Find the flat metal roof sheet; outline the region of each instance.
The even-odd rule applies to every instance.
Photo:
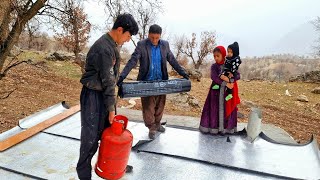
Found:
[[[133,172],[125,175],[122,179],[143,179],[147,180],[166,179],[255,179],[280,179],[287,178],[310,179],[320,179],[320,154],[317,142],[314,138],[308,144],[296,146],[279,144],[262,133],[253,143],[246,141],[242,135],[228,136],[216,136],[204,135],[197,131],[185,129],[168,127],[166,132],[159,135],[153,142],[148,139],[148,129],[141,123],[130,121],[127,128],[133,133],[135,146],[130,155],[129,164],[134,166]],[[77,113],[38,134],[20,143],[5,151],[0,153],[0,179],[78,179],[75,168],[78,159],[80,142],[80,114]],[[66,110],[67,106],[58,104],[24,119],[20,121],[20,125],[0,135],[0,141],[31,126]],[[93,179],[101,179],[93,173]],[[96,156],[92,160],[92,166],[96,161]]]

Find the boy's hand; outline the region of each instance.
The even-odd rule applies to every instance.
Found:
[[[109,117],[108,117],[110,124],[112,124],[115,116],[115,111],[110,111],[109,113]]]

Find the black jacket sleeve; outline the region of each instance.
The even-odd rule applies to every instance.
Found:
[[[136,65],[138,61],[141,57],[141,44],[142,43],[138,42],[137,47],[135,49],[134,53],[132,54],[130,59],[123,70],[122,71],[119,77],[119,79],[117,85],[120,85],[130,72]]]
[[[96,64],[100,67],[96,67],[99,69],[99,75],[101,80],[101,84],[103,92],[104,102],[107,111],[115,111],[115,88],[116,80],[114,72],[115,57],[112,56],[110,52],[106,51],[102,52],[100,52],[97,57],[97,62]]]
[[[167,57],[167,59],[170,65],[182,76],[187,79],[189,79],[189,77],[187,73],[185,72],[184,68],[181,67],[176,59],[173,54],[170,48],[169,43],[167,43],[168,52]]]

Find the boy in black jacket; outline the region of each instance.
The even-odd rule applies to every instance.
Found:
[[[87,54],[85,72],[80,81],[83,85],[80,98],[81,112],[81,120],[80,155],[76,170],[80,180],[87,180],[91,179],[91,170],[92,172],[91,162],[92,158],[96,152],[98,147],[98,142],[104,129],[108,127],[112,124],[115,114],[115,88],[118,77],[118,75],[120,64],[120,59],[118,47],[130,41],[132,35],[136,35],[138,31],[138,27],[136,22],[131,14],[122,14],[117,17],[111,31],[101,36],[92,46]]]

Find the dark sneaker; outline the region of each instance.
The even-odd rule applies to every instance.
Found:
[[[133,170],[133,166],[129,165],[127,165],[126,168],[126,173],[131,173]]]
[[[154,140],[156,136],[156,132],[152,131],[149,131],[149,138],[153,140]]]
[[[159,132],[165,132],[165,130],[166,130],[164,126],[160,125],[158,129]]]

